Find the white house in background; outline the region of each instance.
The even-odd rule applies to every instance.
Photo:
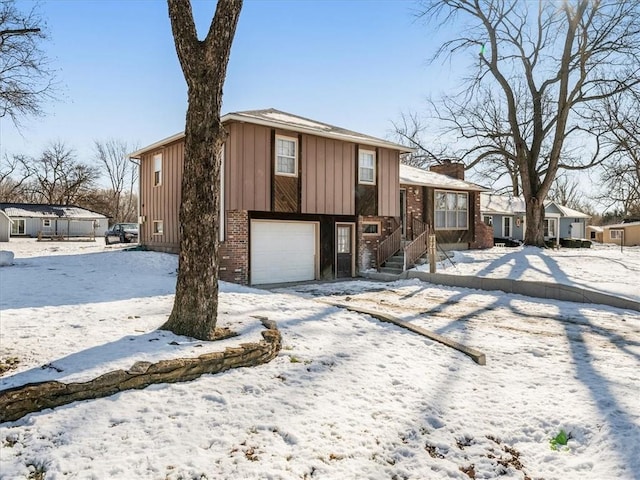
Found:
[[[37,237],[41,234],[47,236],[81,237],[95,235],[101,237],[108,228],[108,219],[105,215],[72,205],[57,205],[14,203],[0,203],[0,210],[11,221],[10,237]]]
[[[4,211],[0,210],[0,242],[8,242],[10,237],[11,227],[13,222],[9,217]]]
[[[494,232],[494,238],[505,239],[516,241],[523,241],[526,228],[526,205],[523,197],[513,197],[491,193],[481,193],[481,212],[484,223],[493,226]],[[560,239],[586,239],[586,224],[590,216],[552,201],[546,201],[545,205],[544,234],[546,240],[555,240],[556,245],[560,243]]]

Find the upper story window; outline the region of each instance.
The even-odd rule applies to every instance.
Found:
[[[162,153],[153,156],[154,170],[153,185],[158,186],[162,184]]]
[[[435,191],[435,229],[464,230],[468,229],[468,194],[448,191]]]
[[[376,155],[374,151],[360,150],[359,153],[359,183],[366,184],[376,184]]]
[[[297,156],[298,144],[297,139],[289,137],[276,136],[276,158],[275,173],[278,175],[293,176],[297,176]]]

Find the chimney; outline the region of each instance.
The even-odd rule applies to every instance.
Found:
[[[446,160],[441,164],[433,165],[430,167],[430,171],[448,176],[454,178],[461,180],[464,180],[464,176],[465,168],[464,164],[459,162],[453,162],[450,160]]]

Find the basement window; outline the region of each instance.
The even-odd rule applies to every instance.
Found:
[[[380,229],[380,223],[378,222],[363,222],[363,235],[379,235]]]
[[[154,220],[153,223],[153,234],[156,235],[162,235],[163,233],[163,221],[161,220]]]

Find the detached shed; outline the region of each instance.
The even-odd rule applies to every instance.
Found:
[[[108,219],[105,215],[72,205],[27,204],[23,203],[0,203],[0,209],[11,221],[10,237],[27,237],[50,236],[71,237],[102,236],[108,227]]]
[[[12,221],[9,217],[4,211],[0,210],[0,242],[8,242],[10,237]]]

